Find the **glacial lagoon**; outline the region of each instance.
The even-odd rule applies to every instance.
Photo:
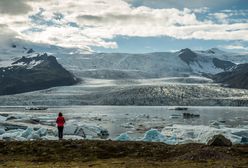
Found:
[[[75,139],[80,138],[81,134],[72,136],[73,133],[69,133],[73,126],[77,125],[89,127],[92,129],[99,129],[107,130],[109,136],[104,138],[114,140],[121,134],[125,133],[130,140],[144,140],[145,133],[151,129],[155,129],[166,137],[174,137],[174,143],[201,142],[204,143],[211,137],[216,134],[221,133],[225,135],[235,143],[241,143],[242,140],[248,136],[248,107],[223,107],[201,106],[188,106],[186,110],[175,110],[175,107],[169,106],[76,106],[50,107],[46,110],[25,110],[25,106],[2,106],[0,109],[0,127],[5,129],[5,133],[14,132],[13,127],[9,131],[5,128],[3,123],[13,124],[16,125],[16,129],[18,129],[18,125],[29,127],[36,129],[42,128],[49,129],[56,131],[55,122],[58,112],[62,112],[66,119],[65,132],[71,135],[65,136],[65,138],[69,139],[73,137]],[[100,139],[103,137],[92,136],[90,132],[85,138],[92,139]],[[198,115],[200,117],[185,117],[182,113],[188,113]],[[160,141],[156,136],[154,141]],[[55,139],[56,133],[54,135]]]

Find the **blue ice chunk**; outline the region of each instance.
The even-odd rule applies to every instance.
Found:
[[[117,141],[130,141],[131,140],[127,133],[123,133],[121,134],[114,139]]]
[[[38,130],[34,132],[41,137],[42,136],[46,136],[47,132],[47,129],[45,128],[41,128]]]
[[[23,130],[21,137],[27,138],[28,136],[32,134],[33,130],[33,128],[28,127],[24,132]]]
[[[171,144],[172,145],[177,144],[177,138],[175,134],[173,135],[166,140],[165,143],[167,144]]]
[[[156,129],[150,129],[150,130],[146,132],[142,140],[144,141],[153,142],[165,142],[167,138],[167,137],[163,135]]]
[[[0,128],[0,135],[1,135],[5,133],[5,129],[4,128]]]
[[[29,140],[36,140],[40,139],[40,138],[39,134],[38,134],[34,132],[33,132],[26,138]]]
[[[0,114],[0,122],[2,122],[6,121],[7,117],[1,116]]]

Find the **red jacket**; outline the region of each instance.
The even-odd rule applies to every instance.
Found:
[[[60,127],[64,126],[65,120],[63,116],[59,116],[59,118],[58,116],[56,122],[58,127]]]

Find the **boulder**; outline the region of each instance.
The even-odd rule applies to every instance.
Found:
[[[218,135],[212,136],[214,137],[210,140],[209,140],[207,144],[210,146],[232,146],[232,142],[224,136],[220,134]]]

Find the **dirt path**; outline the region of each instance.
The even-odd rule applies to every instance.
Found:
[[[125,167],[129,168],[150,167],[217,167],[248,167],[248,145],[238,145],[230,147],[213,147],[200,144],[172,145],[168,145],[161,143],[131,142],[99,141],[40,141],[18,142],[0,142],[0,167],[11,167],[26,168],[37,167],[41,168],[60,167],[98,167],[100,168],[104,167],[111,168]]]

